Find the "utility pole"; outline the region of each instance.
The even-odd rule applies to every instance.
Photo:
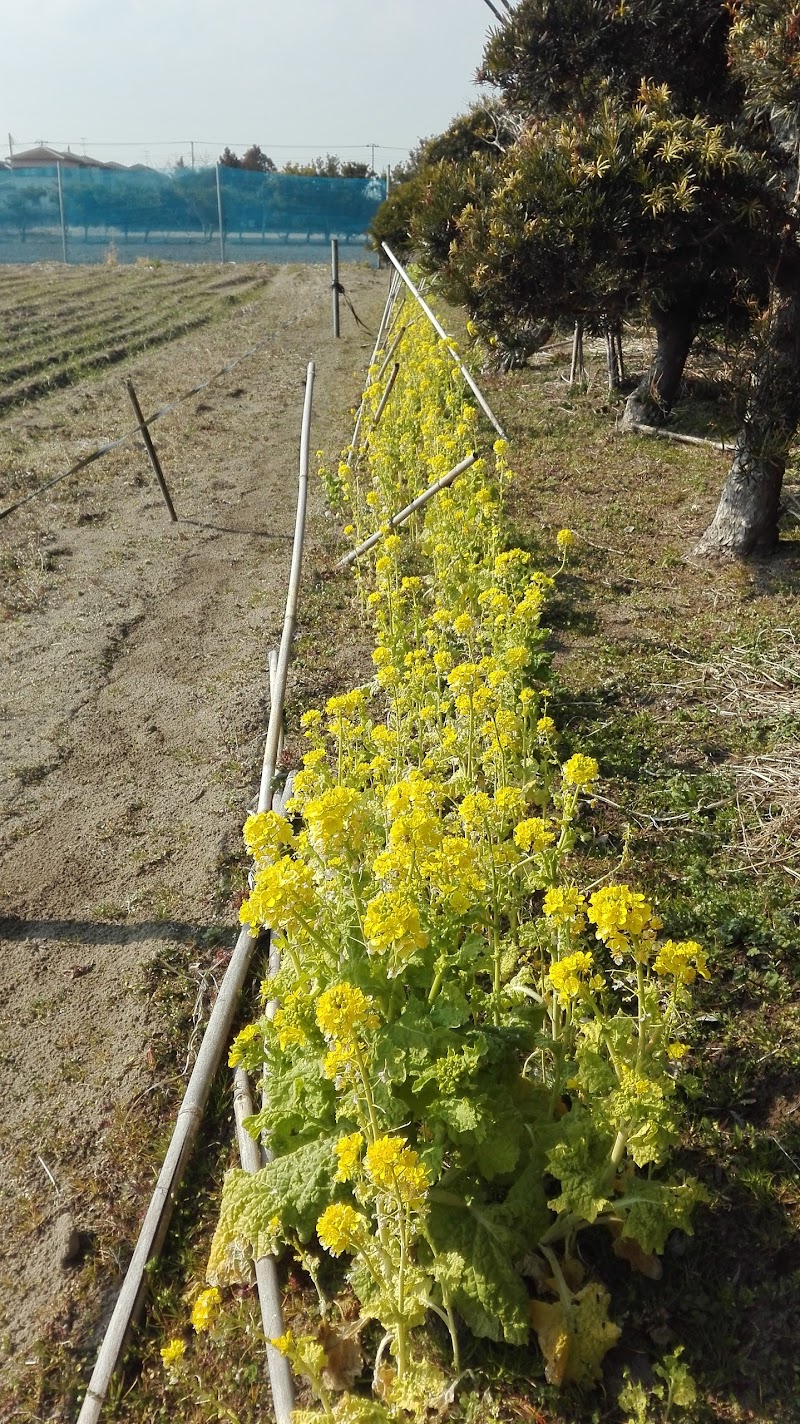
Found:
[[[9,131],[8,135],[8,139],[9,155],[11,160],[13,160],[13,136]]]
[[[194,169],[195,165],[195,151],[194,153],[195,146],[194,141],[190,141],[191,155],[191,168]]]
[[[375,170],[375,150],[376,146],[373,142],[370,146],[371,148],[371,173],[374,174]]]

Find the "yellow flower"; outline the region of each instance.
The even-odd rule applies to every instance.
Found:
[[[563,528],[558,533],[556,537],[557,547],[562,554],[566,554],[575,544],[575,534],[569,528]]]
[[[463,799],[458,809],[458,813],[464,825],[468,830],[477,831],[484,831],[491,817],[492,809],[492,801],[485,792],[476,792],[468,795]]]
[[[322,1246],[333,1256],[339,1256],[342,1252],[355,1249],[367,1223],[365,1218],[349,1204],[340,1202],[329,1205],[317,1221],[317,1235]]]
[[[270,863],[281,856],[293,841],[292,829],[286,818],[272,811],[266,811],[248,816],[243,826],[243,838],[248,851],[258,864]]]
[[[555,841],[555,832],[547,827],[543,819],[534,817],[519,822],[514,829],[513,838],[519,849],[526,853],[540,853]]]
[[[367,905],[364,920],[364,932],[368,949],[374,952],[379,952],[392,949],[399,954],[406,956],[426,947],[429,940],[427,933],[422,930],[418,907],[401,891],[396,892],[388,891],[379,893]]]
[[[563,1006],[567,1007],[572,999],[578,996],[585,987],[594,963],[592,953],[578,951],[558,961],[554,961],[550,966],[547,977],[555,990]]]
[[[588,786],[599,777],[599,765],[595,758],[578,753],[570,758],[562,767],[562,775],[565,783],[580,789]]]
[[[505,787],[497,789],[494,799],[495,805],[503,821],[519,818],[525,811],[527,804],[527,799],[524,793],[516,787]]]
[[[357,851],[363,843],[367,833],[367,812],[360,793],[346,786],[335,786],[326,790],[318,797],[305,803],[304,814],[309,832],[309,839],[317,852],[328,857],[340,855],[346,850]]]
[[[545,715],[538,719],[536,729],[539,736],[546,739],[555,734],[556,728],[554,720],[549,716]]]
[[[321,1031],[329,1041],[351,1043],[359,1036],[379,1025],[379,1018],[374,1009],[374,1001],[359,988],[344,981],[320,993],[316,1006],[316,1021]]]
[[[228,1066],[235,1067],[242,1061],[248,1048],[262,1039],[262,1030],[258,1024],[252,1023],[243,1028],[234,1040],[229,1052],[228,1061]]]
[[[656,932],[661,926],[661,922],[640,892],[633,892],[628,885],[606,886],[592,895],[588,914],[590,921],[596,925],[596,938],[603,941],[618,960],[626,951],[632,951],[637,962],[646,962]]]
[[[215,1286],[203,1291],[195,1301],[191,1314],[191,1322],[196,1332],[201,1333],[209,1330],[220,1304],[220,1292]]]
[[[667,1054],[669,1058],[674,1061],[681,1061],[689,1051],[688,1045],[678,1041],[670,1043],[667,1047]]]
[[[359,1131],[339,1139],[335,1145],[335,1149],[338,1160],[336,1180],[344,1182],[352,1180],[357,1173],[359,1168],[361,1151],[364,1143],[364,1137]]]
[[[574,887],[553,887],[547,891],[544,898],[543,907],[545,915],[557,924],[578,926],[584,922],[582,912],[585,908],[585,900],[582,894]]]
[[[458,915],[465,914],[472,906],[485,904],[487,882],[482,870],[481,858],[478,848],[466,838],[444,836],[440,850],[426,863],[426,874],[432,886],[451,910]]]
[[[407,1146],[402,1138],[387,1135],[378,1139],[367,1147],[365,1158],[368,1175],[378,1189],[396,1196],[403,1205],[418,1208],[424,1204],[424,1197],[430,1183],[426,1169],[415,1151]]]
[[[255,929],[261,927],[280,928],[290,932],[299,928],[312,910],[316,896],[311,870],[303,862],[283,857],[274,864],[258,870],[250,896],[241,906],[239,920]]]
[[[160,1350],[160,1355],[165,1369],[169,1370],[178,1366],[182,1363],[186,1350],[186,1344],[184,1340],[180,1338],[174,1338],[169,1341],[167,1345]]]
[[[677,942],[670,940],[659,948],[653,967],[659,975],[673,977],[681,983],[688,985],[694,982],[698,974],[705,979],[710,978],[705,952],[696,941]]]

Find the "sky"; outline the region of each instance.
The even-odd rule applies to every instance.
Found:
[[[167,167],[180,156],[190,163],[192,140],[196,163],[214,162],[226,144],[239,153],[255,142],[279,165],[331,152],[356,161],[371,161],[374,143],[376,170],[399,161],[420,139],[442,131],[479,93],[473,82],[493,17],[484,0],[0,0],[0,155],[7,156],[9,132],[16,152],[41,141],[103,159]]]

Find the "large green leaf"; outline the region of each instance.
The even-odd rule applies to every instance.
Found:
[[[475,1334],[519,1344],[526,1340],[529,1330],[527,1293],[513,1263],[520,1246],[520,1235],[501,1222],[494,1221],[484,1208],[435,1204],[431,1208],[428,1225],[429,1236],[435,1251],[432,1271],[445,1293]]]
[[[253,1175],[238,1169],[230,1171],[225,1178],[219,1218],[209,1257],[209,1274],[215,1274],[229,1257],[232,1243],[245,1240],[255,1259],[271,1251],[275,1238],[274,1219],[278,1217],[282,1230],[292,1230],[303,1240],[307,1240],[313,1232],[318,1216],[333,1194],[337,1164],[333,1139],[325,1139],[303,1145],[293,1152],[273,1160]]]

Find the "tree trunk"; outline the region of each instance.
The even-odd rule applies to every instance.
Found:
[[[790,290],[776,295],[764,346],[755,368],[742,429],[738,436],[731,466],[714,519],[695,550],[695,554],[722,554],[743,556],[770,553],[777,543],[781,488],[789,449],[800,419],[800,275]]]
[[[656,332],[656,349],[651,368],[628,398],[621,427],[628,430],[638,424],[657,426],[663,424],[677,396],[689,351],[698,329],[697,308],[693,302],[684,302],[667,308],[653,302],[650,315]]]

